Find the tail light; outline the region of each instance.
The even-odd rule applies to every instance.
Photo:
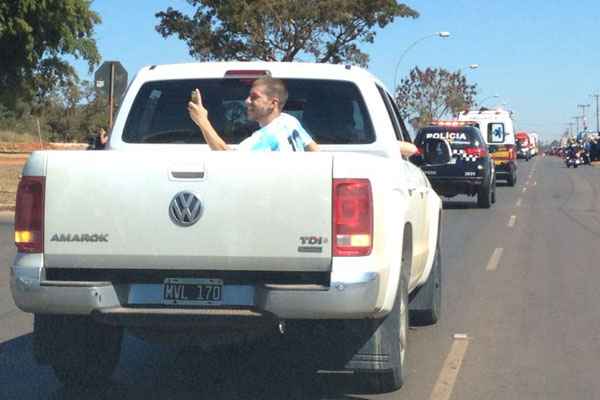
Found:
[[[264,76],[271,76],[270,70],[229,70],[225,72],[225,77],[230,78],[256,78]]]
[[[466,154],[470,156],[482,157],[486,157],[488,153],[487,152],[486,150],[478,147],[468,147],[464,149]]]
[[[43,253],[44,231],[44,207],[45,177],[33,176],[23,176],[19,183],[16,200],[15,221],[15,244],[19,252],[26,253]]]
[[[250,85],[257,79],[261,77],[267,76],[271,76],[270,71],[266,70],[228,70],[225,74],[225,78],[232,78],[239,79],[241,83],[245,84]]]
[[[334,179],[333,184],[333,256],[367,256],[372,252],[373,229],[373,211],[371,186],[369,179]]]

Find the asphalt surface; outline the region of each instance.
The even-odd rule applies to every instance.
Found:
[[[274,399],[462,399],[600,399],[600,380],[597,373],[600,362],[600,270],[600,167],[565,168],[559,159],[538,157],[528,162],[519,161],[519,178],[516,187],[498,186],[496,205],[489,210],[476,209],[473,198],[459,197],[445,201],[442,250],[444,287],[442,320],[434,327],[411,328],[408,339],[409,378],[404,387],[396,392],[375,396],[356,393],[351,376],[299,375],[293,365],[297,358],[281,355],[272,344],[243,350],[205,353],[150,344],[129,336],[125,340],[121,360],[112,385],[106,388],[83,391],[61,387],[49,368],[35,365],[31,355],[31,317],[15,309],[8,286],[8,268],[15,253],[12,241],[12,223],[10,216],[0,215],[0,347],[0,399]]]

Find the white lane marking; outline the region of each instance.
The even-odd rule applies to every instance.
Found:
[[[516,203],[516,207],[520,207],[522,202],[522,198],[519,198]]]
[[[465,334],[455,334],[453,343],[429,398],[431,400],[449,400],[452,394],[454,386],[469,344],[469,337]]]
[[[536,186],[537,185],[537,181],[534,181],[533,185]]]
[[[516,218],[515,214],[514,216],[513,214],[510,218],[507,226],[511,228],[515,226]]]
[[[503,248],[496,248],[493,253],[486,267],[487,272],[488,271],[496,271],[502,254],[503,252]]]
[[[527,189],[525,186],[522,190],[523,193],[527,191]]]

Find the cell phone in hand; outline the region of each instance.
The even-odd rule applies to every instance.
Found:
[[[196,104],[200,103],[199,102],[199,97],[197,92],[195,91],[197,90],[192,90],[191,94],[190,101]]]

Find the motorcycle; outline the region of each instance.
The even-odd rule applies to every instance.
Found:
[[[575,168],[579,167],[578,166],[583,164],[583,159],[581,155],[581,152],[574,150],[576,149],[573,149],[569,150],[565,158],[565,163],[567,167],[568,168],[572,166]]]
[[[588,151],[582,151],[582,160],[583,164],[587,165],[591,165],[591,157]]]

